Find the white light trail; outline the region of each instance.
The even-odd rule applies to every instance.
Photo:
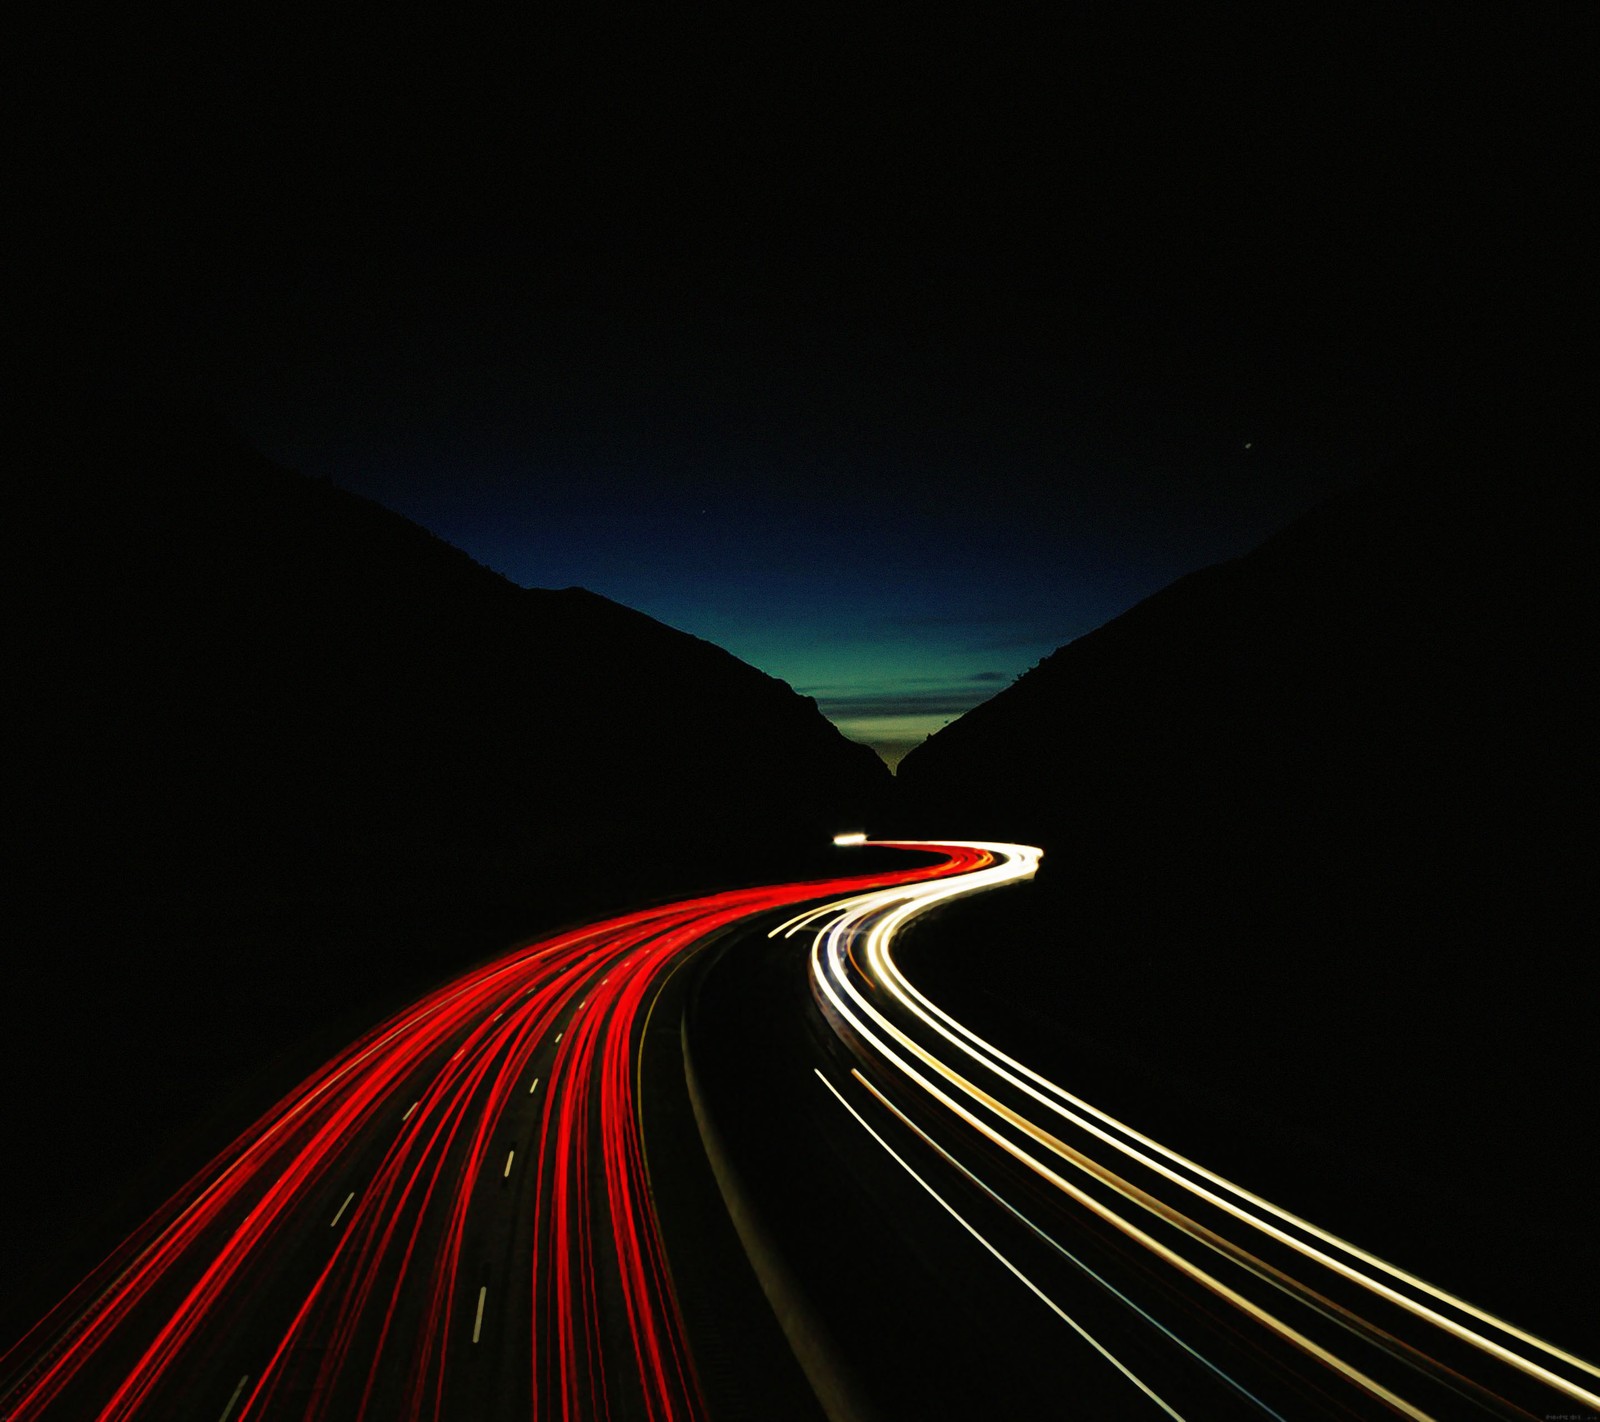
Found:
[[[851,1076],[906,1128],[920,1138],[926,1146],[1030,1231],[1122,1303],[1266,1414],[1282,1422],[1288,1421],[1233,1377],[1146,1311],[1102,1275],[1090,1267],[941,1146],[891,1102],[856,1069]]]
[[[1115,1190],[1118,1194],[1347,1327],[1354,1316],[1106,1169],[976,1084],[969,1076],[987,1074],[1156,1176],[1373,1294],[1576,1400],[1600,1409],[1600,1397],[1525,1354],[1434,1307],[1440,1304],[1542,1355],[1600,1379],[1600,1369],[1309,1223],[1178,1154],[1031,1070],[973,1032],[914,988],[892,959],[893,937],[910,919],[950,899],[1032,876],[1041,852],[1023,845],[967,844],[986,852],[994,862],[956,878],[862,894],[809,909],[770,931],[769,938],[813,931],[812,977],[820,999],[883,1062],[1037,1174],[1250,1315],[1407,1415],[1425,1415],[1083,1193],[1030,1151],[988,1123],[990,1118],[1022,1133],[1026,1140]],[[940,1053],[952,1051],[967,1064],[958,1072]],[[906,1019],[905,1031],[885,1014],[891,1008]],[[872,991],[872,998],[856,987],[855,975]],[[1395,1285],[1412,1288],[1428,1299],[1415,1298]],[[1391,1339],[1401,1351],[1415,1352],[1410,1345]]]
[[[971,1235],[1037,1297],[1168,1415],[1182,1422],[1182,1417],[1144,1382],[1133,1373],[1058,1305],[946,1200],[901,1156],[885,1140],[855,1109],[821,1072],[816,1071],[818,1078],[873,1139],[941,1206]]]

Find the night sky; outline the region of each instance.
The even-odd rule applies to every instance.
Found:
[[[950,24],[920,6],[863,13],[706,6],[639,17],[531,6],[516,20],[450,8],[428,23],[375,10],[255,22],[214,6],[189,18],[46,16],[13,40],[7,289],[16,331],[224,418],[275,459],[387,503],[521,584],[587,587],[717,643],[811,695],[850,734],[896,756],[1039,660],[1185,572],[1239,552],[1473,403],[1590,359],[1594,236],[1580,217],[1593,176],[1594,7],[1411,7],[1380,21],[1287,9],[1220,20],[1209,10],[1080,5],[1045,21],[1000,20],[978,7]]]

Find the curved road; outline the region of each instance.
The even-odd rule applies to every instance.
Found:
[[[639,1119],[638,1051],[652,1004],[677,967],[729,923],[826,895],[963,871],[981,859],[977,851],[954,849],[919,868],[868,878],[747,889],[647,910],[523,947],[446,985],[371,1032],[298,1087],[218,1156],[0,1360],[0,1417],[11,1418],[293,1418],[696,1417],[704,1411],[655,1217]]]
[[[780,1016],[812,1015],[808,1031],[763,1023],[771,1066],[744,1095],[763,1102],[757,1110],[716,1089],[729,1064],[714,1055],[703,1075],[735,1147],[743,1146],[751,1196],[767,1201],[765,1229],[796,1273],[785,1285],[832,1328],[814,1366],[853,1380],[862,1415],[1059,1415],[1209,1418],[1247,1417],[1576,1418],[1600,1416],[1600,1368],[1225,1180],[1016,1061],[917,989],[895,961],[896,935],[947,899],[1031,877],[1040,853],[1019,845],[986,844],[990,862],[958,878],[887,887],[816,906],[762,930],[772,944],[763,970],[756,942],[736,945],[704,994],[696,1024],[702,1036],[726,1038],[744,1002],[790,987]],[[723,1050],[755,1061],[751,1041]]]
[[[743,890],[646,910],[523,947],[444,986],[353,1044],[247,1130],[0,1360],[0,1415],[9,1418],[690,1418],[718,1415],[695,1311],[730,1307],[697,1234],[657,1211],[676,1157],[701,1148],[651,1126],[648,1072],[660,1070],[662,1034],[685,1009],[677,970],[714,942],[720,959],[687,1006],[702,1128],[757,1273],[831,1416],[954,1415],[975,1405],[1103,1416],[1546,1417],[1600,1412],[1600,1370],[1269,1204],[1029,1071],[921,994],[894,963],[895,934],[946,899],[1030,877],[1039,852],[1015,845],[903,842],[920,863],[899,873]]]

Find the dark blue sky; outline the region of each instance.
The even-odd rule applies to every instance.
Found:
[[[487,383],[444,414],[428,406],[429,362],[419,356],[415,376],[344,365],[327,373],[343,394],[324,425],[306,416],[323,404],[308,391],[279,416],[264,408],[250,421],[259,440],[283,462],[341,483],[402,511],[520,584],[588,587],[719,644],[813,696],[843,729],[894,759],[906,747],[994,692],[1061,643],[1091,629],[1186,571],[1243,551],[1347,478],[1366,453],[1356,430],[1339,446],[1319,446],[1234,410],[1207,421],[1107,411],[1105,391],[1060,391],[1048,437],[1038,432],[1047,410],[1028,411],[1027,439],[1003,428],[964,434],[897,425],[860,409],[844,429],[744,431],[724,443],[724,422],[713,407],[696,429],[648,427],[571,441],[529,414],[519,394]],[[400,380],[416,401],[409,409],[375,398]]]
[[[320,17],[305,29],[218,12],[205,25],[144,14],[83,25],[45,16],[18,43],[17,239],[8,252],[7,294],[23,329],[220,412],[277,459],[390,504],[521,584],[586,586],[720,644],[816,697],[838,723],[892,755],[1068,641],[1187,571],[1243,550],[1513,372],[1585,361],[1593,327],[1591,237],[1578,190],[1590,109],[1593,9],[1542,6],[1489,20],[1428,14],[1228,22],[1187,10],[1084,6],[1038,21],[708,7],[639,21],[541,11],[517,19]]]

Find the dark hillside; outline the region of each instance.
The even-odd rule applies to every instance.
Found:
[[[1190,576],[1053,656],[905,758],[899,777],[922,827],[1038,842],[1048,856],[1030,901],[984,929],[982,904],[969,911],[986,968],[976,988],[959,944],[925,951],[921,969],[946,992],[984,1003],[1038,1045],[1077,1040],[1089,1058],[1128,1057],[1150,1071],[1177,1133],[1203,1155],[1217,1143],[1174,1103],[1207,1091],[1254,1110],[1256,1126],[1304,1139],[1325,1185],[1346,1164],[1429,1182],[1431,1197],[1500,1221],[1532,1293],[1593,1252],[1595,911],[1593,704],[1595,546],[1586,488],[1598,466],[1591,401],[1547,398],[1413,454],[1354,492],[1302,519],[1246,557]]]
[[[1592,742],[1586,700],[1593,660],[1594,537],[1584,490],[1597,442],[1577,420],[1529,414],[1526,427],[1415,453],[1383,477],[1300,520],[1248,556],[1189,576],[1094,633],[1058,650],[1018,682],[928,740],[904,761],[901,787],[924,814],[957,815],[975,831],[1037,838],[1053,851],[1043,881],[1095,898],[1114,876],[1119,899],[1137,884],[1144,892],[1115,911],[1188,921],[1190,901],[1228,914],[1216,936],[1231,938],[1247,918],[1350,907],[1352,890],[1406,900],[1417,917],[1475,920],[1491,900],[1515,914],[1545,911],[1578,887]]]
[[[279,895],[362,899],[378,891],[418,902],[491,897],[524,903],[591,877],[576,853],[607,848],[606,880],[666,862],[695,869],[777,857],[866,806],[887,781],[871,753],[844,741],[805,698],[716,648],[583,590],[520,590],[400,517],[345,492],[269,466],[215,429],[126,407],[34,403],[22,435],[26,506],[11,512],[15,693],[34,872],[70,881],[76,898],[191,903],[271,878]]]
[[[204,421],[139,402],[61,368],[12,372],[4,436],[7,468],[7,815],[10,897],[4,1009],[7,1161],[48,1161],[7,1170],[14,1190],[51,1198],[88,1157],[118,1161],[97,1200],[155,1149],[145,1137],[171,1128],[309,1034],[363,1027],[380,1005],[527,932],[656,897],[821,869],[831,832],[872,815],[890,780],[874,753],[843,739],[807,698],[713,646],[584,590],[521,590],[392,512],[271,465]]]

